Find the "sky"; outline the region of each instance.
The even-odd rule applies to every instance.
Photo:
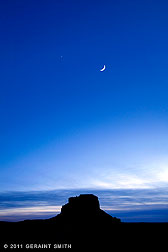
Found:
[[[138,190],[143,190],[143,204],[146,204],[146,195],[159,191],[159,195],[163,195],[168,184],[168,73],[168,3],[162,0],[158,1],[146,0],[110,1],[44,0],[8,0],[0,2],[0,67],[1,71],[0,79],[0,194],[18,192],[27,194],[36,191],[52,192],[54,190],[84,191],[97,190],[102,192],[114,190],[114,197],[119,190],[121,199],[123,192],[132,197],[129,190],[133,190],[135,195]],[[140,209],[148,212],[153,219],[156,204],[152,203],[150,209]],[[167,207],[165,199],[160,201],[159,206]],[[3,203],[3,211],[9,211],[8,204]],[[105,72],[99,71],[106,64]],[[59,207],[59,202],[54,202],[54,206]],[[31,204],[26,201],[29,208]]]

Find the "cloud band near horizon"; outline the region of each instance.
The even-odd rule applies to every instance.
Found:
[[[8,192],[0,194],[0,220],[7,221],[17,221],[27,219],[49,218],[54,216],[58,214],[61,210],[61,206],[67,203],[69,197],[78,195],[84,193],[91,193],[97,195],[99,199],[101,208],[106,211],[110,214],[115,216],[121,218],[122,221],[151,221],[155,222],[164,221],[168,221],[168,219],[166,216],[168,212],[168,192],[167,188],[159,188],[157,189],[138,189],[95,190],[57,190],[49,191],[15,192]]]

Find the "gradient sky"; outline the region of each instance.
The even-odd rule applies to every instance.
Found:
[[[148,0],[109,1],[41,0],[7,0],[0,3],[0,48],[1,52],[0,63],[0,172],[0,191],[19,191],[92,188],[92,189],[147,189],[165,188],[168,184],[168,45],[168,3],[163,0],[156,1]],[[107,69],[103,72],[99,72],[105,63]]]

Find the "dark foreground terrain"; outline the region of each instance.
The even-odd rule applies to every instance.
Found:
[[[42,220],[28,220],[14,223],[6,222],[0,222],[0,251],[56,251],[64,249],[72,251],[72,250],[79,251],[124,251],[128,249],[132,251],[150,251],[154,249],[157,251],[164,251],[167,241],[167,233],[168,223],[122,223],[119,218],[112,217],[100,209],[98,198],[93,195],[81,195],[78,197],[69,198],[69,202],[62,207],[60,214],[53,218]]]

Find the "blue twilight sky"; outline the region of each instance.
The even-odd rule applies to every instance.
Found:
[[[168,36],[168,2],[164,0],[123,0],[113,1],[47,0],[8,0],[0,2],[0,67],[1,71],[0,78],[0,192],[13,191],[50,190],[61,189],[132,189],[148,189],[165,188],[168,184]],[[105,63],[107,69],[103,72],[99,72]]]

